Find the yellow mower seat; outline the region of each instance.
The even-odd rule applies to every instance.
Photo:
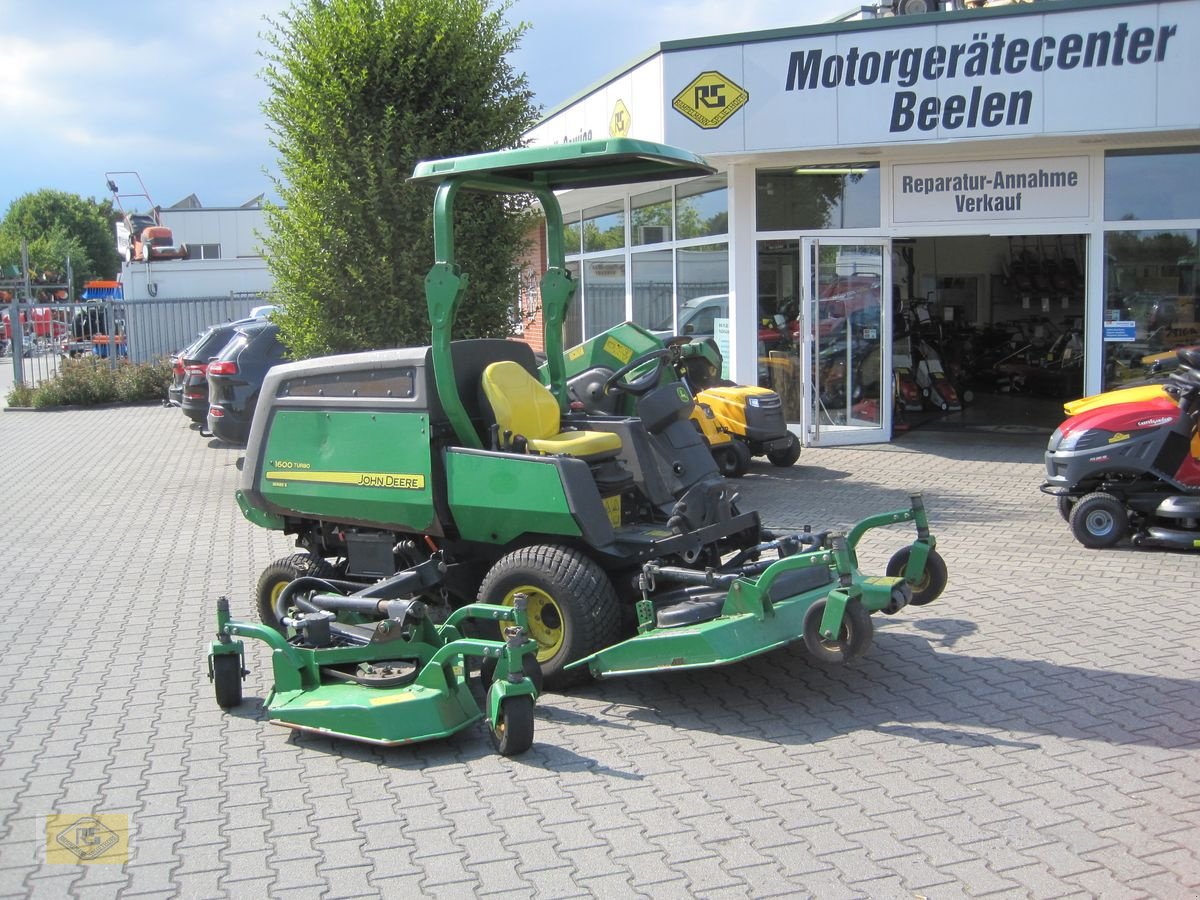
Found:
[[[549,390],[517,363],[512,361],[499,361],[486,366],[482,379],[483,391],[492,408],[501,432],[524,437],[530,452],[549,455],[563,454],[575,457],[589,458],[615,454],[621,447],[620,437],[615,433],[590,431],[560,431],[560,411],[557,401]]]

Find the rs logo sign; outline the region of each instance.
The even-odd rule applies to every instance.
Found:
[[[703,129],[714,129],[719,127],[745,105],[750,95],[737,84],[717,71],[707,71],[701,73],[673,98],[672,105],[674,109]]]

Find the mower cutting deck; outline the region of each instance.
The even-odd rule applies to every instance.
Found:
[[[289,728],[389,747],[450,736],[484,717],[469,685],[467,660],[475,656],[486,663],[486,715],[495,747],[504,755],[520,754],[530,747],[534,734],[533,705],[540,687],[540,674],[534,665],[531,678],[522,662],[536,647],[527,637],[526,601],[522,596],[512,608],[475,604],[456,610],[443,624],[434,626],[423,603],[410,599],[379,600],[380,589],[348,595],[310,595],[295,614],[284,619],[288,637],[271,627],[232,620],[227,597],[218,600],[218,633],[210,648],[209,671],[220,707],[231,708],[241,704],[245,647],[234,637],[249,637],[266,642],[272,651],[274,686],[265,703],[268,719]],[[503,642],[464,638],[459,627],[469,619],[512,623]],[[339,613],[372,611],[386,616],[367,627],[337,621]],[[310,579],[306,587],[321,587],[320,579]]]

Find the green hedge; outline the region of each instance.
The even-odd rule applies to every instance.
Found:
[[[120,361],[114,366],[107,360],[94,358],[64,360],[59,374],[34,386],[14,386],[7,397],[9,406],[48,408],[73,405],[84,406],[113,403],[133,403],[163,399],[171,379],[170,363],[162,360],[137,364]]]

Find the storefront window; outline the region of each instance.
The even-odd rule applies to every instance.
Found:
[[[580,285],[575,308],[583,310],[582,320],[568,321],[568,329],[574,324],[583,340],[629,319],[650,330],[672,333],[691,322],[691,333],[712,336],[715,319],[728,320],[728,247],[723,237],[728,231],[728,193],[726,176],[717,174],[673,187],[659,188],[629,197],[629,216],[625,216],[624,200],[614,200],[568,217],[566,251],[579,271]],[[671,246],[674,242],[716,236],[718,241],[680,249]],[[626,266],[630,267],[631,306],[627,306]],[[571,243],[576,234],[579,244]]]
[[[583,264],[584,275],[583,292],[585,306],[584,327],[585,337],[591,337],[625,320],[625,259],[623,255],[611,256],[585,260]]]
[[[677,249],[677,280],[676,295],[678,303],[676,329],[680,334],[688,334],[696,338],[713,337],[716,319],[729,319],[728,289],[728,246],[722,243]]]
[[[1125,221],[1200,218],[1200,148],[1163,150],[1111,151],[1105,156],[1105,219],[1110,222]]]
[[[1168,231],[1129,231],[1111,232],[1105,235],[1105,355],[1104,386],[1106,390],[1145,377],[1157,359],[1173,361],[1176,348],[1200,343],[1200,291],[1197,286],[1200,263],[1200,230],[1172,230]]]
[[[872,228],[880,226],[880,184],[879,163],[871,162],[758,170],[756,177],[757,226],[760,231]]]
[[[583,251],[589,252],[618,249],[626,246],[624,200],[618,200],[585,210],[583,216]]]
[[[563,238],[565,255],[571,255],[581,253],[581,240],[580,213],[564,215]]]
[[[632,246],[637,246],[667,242],[673,240],[672,219],[671,188],[665,188],[631,198]]]
[[[677,187],[676,229],[679,240],[728,234],[728,194],[725,175],[721,174],[695,180]]]
[[[672,250],[640,251],[632,255],[633,322],[652,330],[674,332],[672,296],[674,288],[672,274]]]
[[[799,242],[795,240],[758,242],[758,295],[757,320],[759,332],[758,355],[758,386],[772,389],[782,398],[786,420],[797,424],[801,419],[802,398],[799,365],[798,323],[800,287]]]

